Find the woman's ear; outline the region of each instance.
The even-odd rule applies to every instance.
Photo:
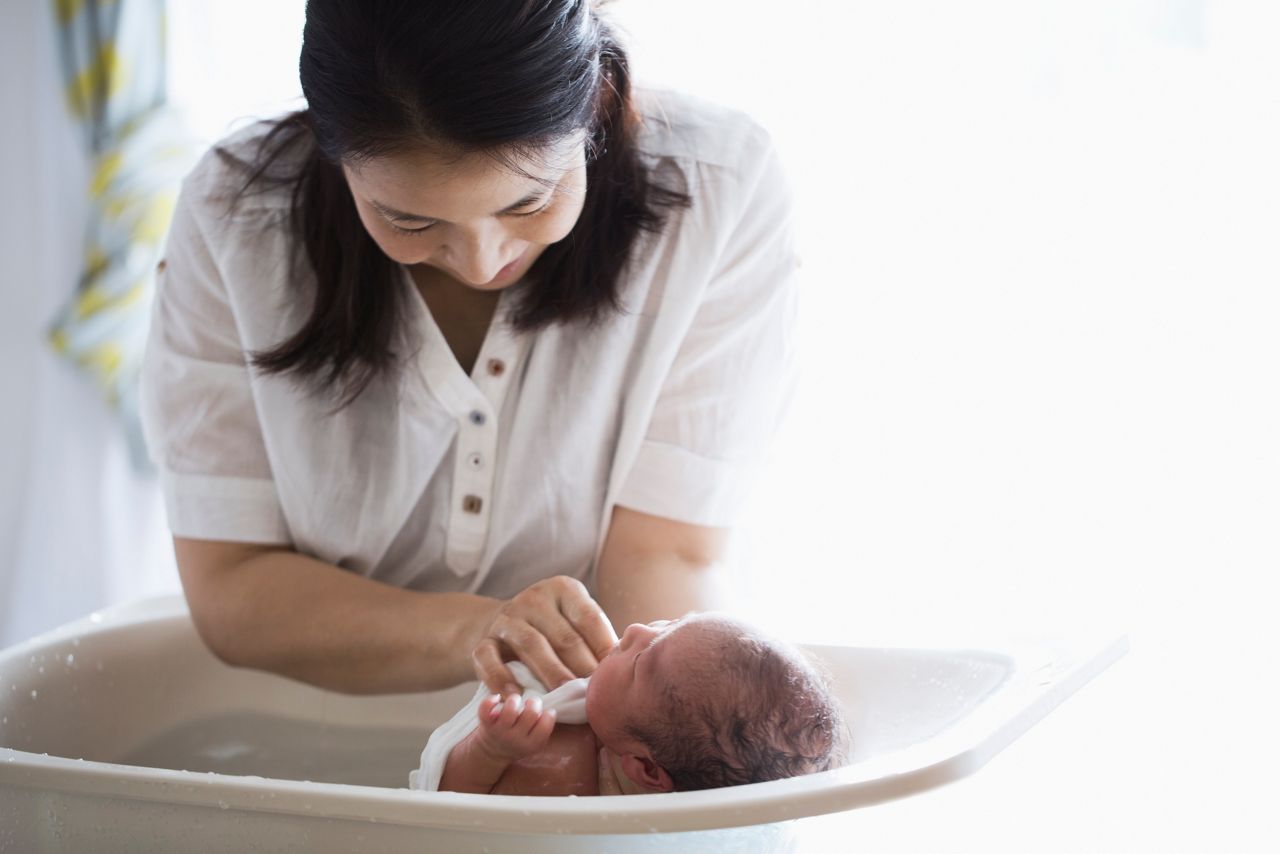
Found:
[[[652,792],[669,792],[674,790],[674,783],[665,770],[649,757],[628,754],[621,757],[622,770],[630,780],[645,790]]]

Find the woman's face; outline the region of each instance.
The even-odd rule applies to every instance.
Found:
[[[528,175],[507,167],[485,154],[452,155],[428,149],[386,155],[353,165],[342,167],[361,219],[370,236],[390,259],[407,266],[427,265],[459,283],[481,291],[497,291],[519,280],[547,246],[568,236],[582,211],[586,185],[585,135],[575,134],[543,151],[534,159],[518,159],[515,164]]]

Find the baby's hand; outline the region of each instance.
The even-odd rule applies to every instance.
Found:
[[[526,701],[519,695],[513,694],[504,699],[497,694],[484,698],[478,709],[479,726],[476,734],[480,744],[492,757],[513,761],[535,752],[546,746],[555,726],[556,710],[543,710],[542,700],[535,697]]]

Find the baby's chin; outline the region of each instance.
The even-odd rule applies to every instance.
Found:
[[[598,688],[599,683],[594,679],[588,680],[585,701],[585,712],[588,724],[599,736],[603,733],[613,732],[616,722],[609,718],[607,711],[608,703],[599,703],[600,691],[606,690],[602,687]]]

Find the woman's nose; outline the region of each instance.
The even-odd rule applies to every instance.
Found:
[[[478,260],[473,262],[456,265],[458,276],[463,279],[465,283],[475,286],[483,285],[493,280],[501,268],[501,264],[491,260]]]
[[[467,237],[451,249],[450,255],[457,275],[472,285],[483,285],[494,279],[502,268],[507,263],[500,248],[501,241],[494,235],[484,235]]]

